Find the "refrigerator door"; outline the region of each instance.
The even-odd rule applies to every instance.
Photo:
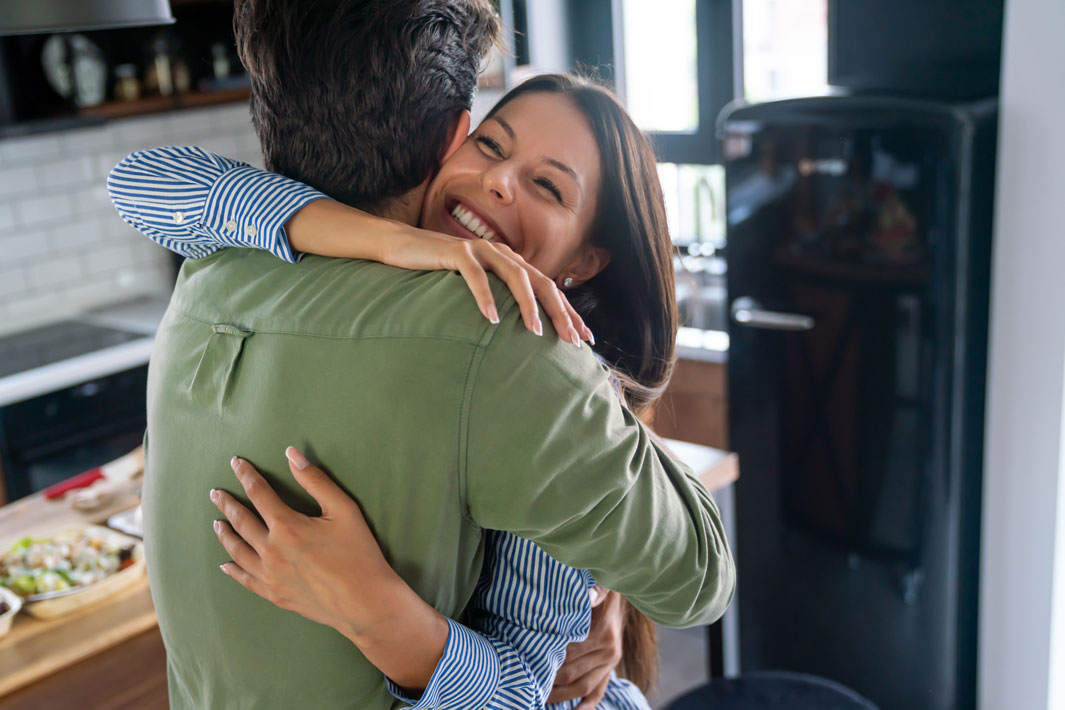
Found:
[[[955,708],[957,486],[948,467],[953,330],[955,326],[960,133],[948,118],[903,113],[861,114],[801,107],[802,120],[775,121],[752,110],[725,123],[730,323],[729,385],[731,445],[739,454],[743,473],[737,486],[737,554],[743,671],[778,669],[807,672],[841,682],[886,708]]]

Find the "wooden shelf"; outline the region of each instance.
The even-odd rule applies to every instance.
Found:
[[[180,95],[146,97],[131,101],[113,101],[81,109],[81,116],[114,119],[130,117],[177,110],[244,101],[250,98],[250,90],[247,86],[237,88],[203,92],[192,92]]]

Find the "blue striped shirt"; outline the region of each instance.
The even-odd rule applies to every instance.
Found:
[[[466,611],[466,624],[448,619],[449,633],[444,653],[420,698],[410,698],[386,677],[387,687],[396,698],[416,708],[518,710],[541,708],[572,710],[580,700],[546,704],[557,671],[564,661],[567,644],[586,639],[591,623],[590,589],[596,584],[588,572],[563,565],[526,540],[505,532],[487,531],[485,561],[479,582]],[[291,250],[283,225],[300,207],[326,196],[306,185],[194,147],[167,147],[133,153],[117,165],[107,178],[110,197],[123,220],[162,246],[188,257],[203,257],[226,245],[266,249],[282,260],[296,262],[301,256]],[[597,707],[606,710],[650,710],[646,700],[635,686],[613,674],[605,696]]]

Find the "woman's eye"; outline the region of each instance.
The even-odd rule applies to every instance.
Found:
[[[560,190],[547,178],[538,178],[536,183],[551,193],[559,204],[563,202]]]
[[[477,142],[502,159],[502,152],[498,143],[497,143],[491,138],[484,136],[477,137]]]

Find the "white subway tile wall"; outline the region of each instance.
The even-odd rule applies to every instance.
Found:
[[[261,167],[262,163],[257,137],[251,127],[247,104],[241,103],[110,122],[97,127],[0,140],[0,332],[8,332],[58,319],[84,310],[146,294],[168,294],[172,283],[172,265],[167,253],[121,221],[107,197],[105,178],[113,166],[132,151],[167,145],[197,145]]]

